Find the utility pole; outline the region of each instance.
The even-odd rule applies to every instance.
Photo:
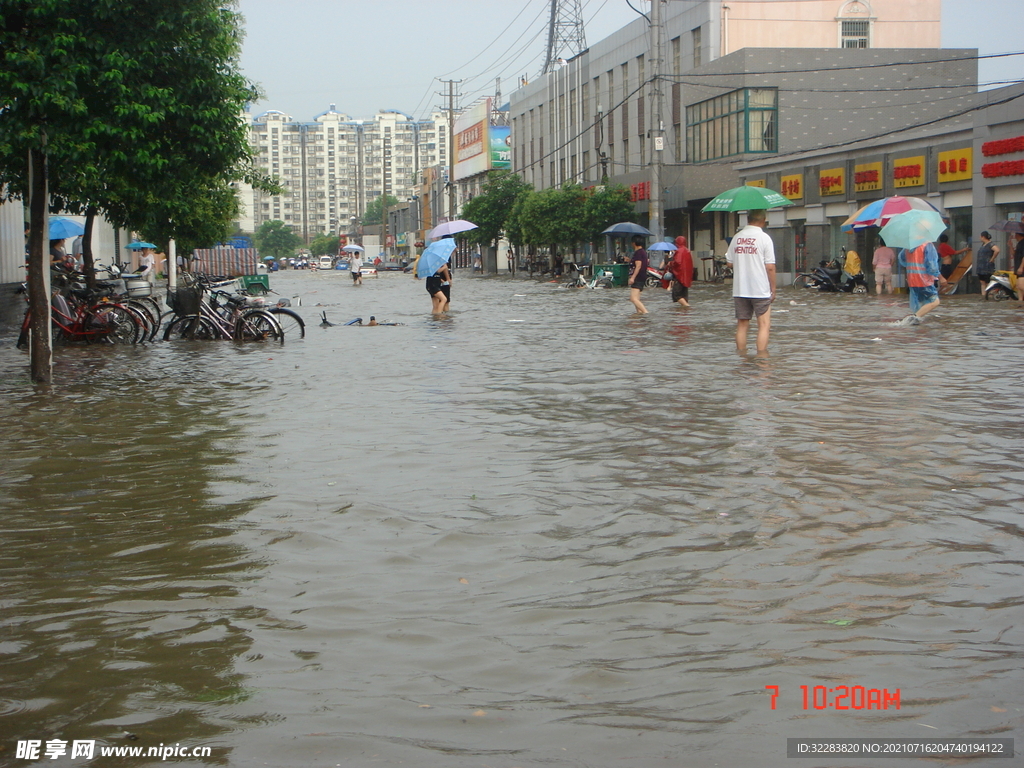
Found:
[[[664,240],[664,206],[661,176],[664,147],[662,76],[662,0],[651,0],[651,31],[653,39],[652,82],[653,109],[652,132],[651,185],[649,207],[649,218],[650,228],[658,242]]]
[[[455,115],[455,99],[457,95],[455,91],[455,85],[463,80],[448,80],[443,82],[448,83],[448,189],[449,193],[448,204],[448,220],[454,220],[456,215],[456,203],[454,171],[455,159],[455,139],[454,135]]]

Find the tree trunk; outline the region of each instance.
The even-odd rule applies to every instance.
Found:
[[[83,236],[82,247],[83,270],[86,277],[86,284],[88,288],[94,289],[96,285],[96,279],[94,265],[94,261],[91,244],[95,216],[97,212],[96,207],[90,206],[86,210],[85,232]]]
[[[30,228],[28,270],[28,285],[30,321],[30,375],[33,382],[48,385],[52,380],[52,354],[48,230],[47,157],[44,149],[31,149],[29,153]]]

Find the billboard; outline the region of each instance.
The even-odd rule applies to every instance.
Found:
[[[490,169],[511,169],[511,141],[510,136],[511,128],[507,126],[489,126],[490,148]]]
[[[456,181],[487,171],[489,167],[490,156],[489,151],[489,128],[491,100],[486,99],[479,104],[462,113],[456,121],[454,128],[455,156],[454,177]]]

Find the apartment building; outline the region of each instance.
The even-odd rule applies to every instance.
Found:
[[[437,111],[426,120],[417,120],[399,111],[383,110],[369,120],[356,120],[336,111],[333,103],[329,110],[316,116],[311,122],[299,122],[283,112],[271,110],[253,117],[251,124],[252,142],[259,167],[279,179],[286,188],[286,194],[273,196],[251,191],[251,220],[254,230],[268,220],[281,220],[307,242],[318,234],[350,232],[362,217],[368,204],[384,193],[405,201],[413,196],[423,169],[447,162],[447,116]]]

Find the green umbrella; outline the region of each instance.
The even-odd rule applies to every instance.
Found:
[[[880,235],[888,246],[906,249],[913,249],[925,243],[933,242],[946,229],[946,225],[939,214],[934,211],[912,210],[892,216],[889,221],[880,231]]]
[[[702,208],[703,212],[722,211],[763,210],[793,205],[791,201],[778,192],[762,187],[742,186],[725,191],[718,195]]]

